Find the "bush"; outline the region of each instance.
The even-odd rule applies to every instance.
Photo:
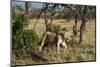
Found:
[[[12,18],[13,22],[11,23],[13,23],[12,30],[12,48],[20,49],[25,48],[34,47],[34,44],[35,46],[38,42],[38,37],[35,31],[36,30],[24,30],[24,27],[27,26],[27,16],[26,18],[25,14],[19,13],[15,13],[17,14],[14,14]]]
[[[63,31],[67,31],[67,28],[64,27],[63,29],[60,25],[49,24],[48,27],[48,31],[54,32]]]
[[[61,29],[64,31],[68,31],[66,27],[65,27]]]
[[[38,42],[38,35],[37,35],[35,30],[27,30],[23,29],[27,26],[27,16],[24,15],[26,14],[19,13],[15,13],[17,14],[13,14],[12,21],[13,21],[12,24],[12,49],[16,51],[14,53],[16,57],[21,58],[21,59],[27,57],[25,56],[29,56],[29,52],[34,46],[35,48]]]
[[[12,30],[13,34],[20,30],[24,30],[23,29],[27,24],[27,16],[26,18],[25,14],[19,13],[17,13],[13,15],[12,18],[13,21],[12,24],[13,22],[12,26]]]
[[[27,48],[25,49],[36,46],[38,42],[38,36],[34,30],[22,30],[24,31],[17,32],[15,36],[14,34],[12,41],[13,39],[13,43],[12,47],[18,49]]]
[[[61,30],[61,26],[60,25],[56,25],[50,24],[48,26],[48,30],[52,32],[56,32]]]

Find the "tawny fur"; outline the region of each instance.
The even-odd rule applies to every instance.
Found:
[[[41,45],[39,49],[39,52],[42,51],[42,47],[46,44],[44,43],[52,44],[56,44],[57,46],[57,51],[59,54],[60,50],[60,46],[61,44],[64,48],[64,53],[66,50],[67,46],[65,40],[65,38],[67,38],[71,36],[72,34],[70,32],[60,31],[56,33],[48,31],[46,32],[44,32],[43,35]]]

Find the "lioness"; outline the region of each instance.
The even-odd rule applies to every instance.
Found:
[[[60,50],[60,46],[61,44],[64,48],[64,53],[66,50],[67,46],[65,40],[65,38],[67,38],[71,36],[72,34],[69,32],[64,31],[60,31],[56,33],[48,31],[46,32],[44,32],[43,35],[41,45],[39,49],[39,53],[41,51],[43,46],[46,44],[56,44],[57,46],[57,50],[59,54]]]

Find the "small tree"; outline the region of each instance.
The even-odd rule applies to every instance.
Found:
[[[45,3],[44,12],[44,19],[45,21],[46,31],[48,31],[48,16],[47,18],[48,10],[48,3]]]
[[[82,22],[80,28],[80,36],[79,43],[82,43],[83,39],[83,34],[85,30],[86,23],[88,20],[88,18],[86,14],[87,14],[88,7],[87,6],[83,6],[83,8],[84,8],[82,12],[84,14],[80,15],[83,17],[81,18]]]

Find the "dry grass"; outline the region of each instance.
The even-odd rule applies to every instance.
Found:
[[[39,53],[38,50],[39,45],[35,48],[30,50],[32,51],[30,57],[28,57],[22,60],[23,59],[14,58],[15,62],[14,60],[13,63],[18,65],[20,64],[24,64],[22,65],[27,64],[38,64],[53,63],[57,63],[68,62],[72,62],[87,61],[92,61],[96,60],[96,54],[95,49],[96,51],[95,46],[96,48],[95,39],[95,21],[91,20],[93,21],[88,22],[86,26],[86,30],[84,34],[84,43],[76,46],[74,47],[69,44],[68,45],[67,43],[68,47],[66,51],[66,53],[62,53],[63,48],[62,46],[61,53],[59,54],[57,54],[57,51],[56,46],[44,48],[44,50],[43,51]],[[54,19],[53,24],[59,24],[63,27],[65,27],[69,30],[67,31],[72,31],[72,28],[74,24],[74,21],[72,20],[68,22],[66,20],[58,19],[60,20],[55,20]],[[40,19],[37,24],[35,29],[37,33],[39,36],[40,38],[45,30],[45,26],[44,21],[43,19]],[[34,23],[36,20],[30,20],[29,22],[28,29],[33,29]],[[78,30],[79,28],[81,22],[79,22],[78,25]],[[77,37],[78,39],[79,34]],[[50,20],[49,21],[50,23]]]

